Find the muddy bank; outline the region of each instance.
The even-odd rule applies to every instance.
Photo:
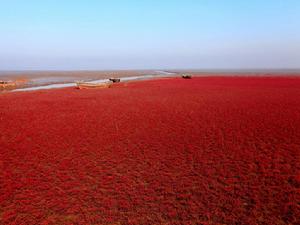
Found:
[[[129,71],[124,71],[18,71],[14,72],[0,71],[0,80],[9,81],[13,81],[22,80],[23,82],[18,84],[16,89],[36,90],[43,89],[48,89],[75,86],[76,81],[101,82],[105,81],[109,78],[114,77],[118,78],[122,78],[122,81],[127,81],[134,80],[145,79],[157,76],[159,77],[172,75],[175,74],[167,71]]]

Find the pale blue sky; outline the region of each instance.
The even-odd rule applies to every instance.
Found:
[[[65,70],[88,69],[93,70],[102,69],[138,69],[183,68],[205,69],[212,68],[300,68],[300,0],[294,0],[122,0],[25,0],[0,0],[0,70],[39,70],[44,69]]]

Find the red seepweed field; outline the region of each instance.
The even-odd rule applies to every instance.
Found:
[[[300,224],[300,78],[294,77],[203,77],[186,80],[177,78],[137,82],[118,85],[110,89],[96,90],[67,89],[17,93],[0,93],[0,224],[185,224]]]

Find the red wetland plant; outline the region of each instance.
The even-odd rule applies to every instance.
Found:
[[[300,175],[299,171],[300,133],[300,78],[292,77],[203,77],[188,80],[180,79],[167,79],[129,83],[126,87],[121,84],[109,89],[99,90],[85,90],[67,89],[17,93],[0,93],[1,108],[0,113],[0,224],[221,224],[299,224],[300,213],[299,202]]]

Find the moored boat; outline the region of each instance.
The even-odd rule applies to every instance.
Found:
[[[78,88],[81,89],[90,89],[105,88],[110,88],[111,86],[111,82],[100,83],[96,83],[82,82],[76,82]]]
[[[191,79],[193,77],[191,75],[187,74],[182,74],[182,78],[187,79]]]
[[[110,78],[109,80],[113,82],[114,83],[119,83],[120,82],[120,78]]]

